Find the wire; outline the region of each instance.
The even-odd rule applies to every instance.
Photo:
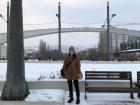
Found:
[[[135,25],[140,25],[140,23],[122,23],[116,22],[111,24],[113,24],[115,26],[129,26],[132,25],[130,26]],[[89,23],[85,24],[77,23],[65,22],[61,22],[64,24],[69,24],[82,25],[97,25],[97,24],[101,25],[103,23]],[[119,24],[114,24],[117,23]],[[104,23],[105,25],[105,22]]]
[[[26,25],[43,25],[52,24],[56,24],[58,22],[49,22],[51,23],[46,23],[34,24],[23,24]]]
[[[89,25],[98,24],[102,24],[102,22],[100,23],[83,23],[85,24],[81,23],[71,22],[66,22],[64,21],[61,23],[65,24],[69,24],[82,25]]]
[[[127,23],[125,24],[118,24],[114,26],[129,26],[140,25],[140,23]]]
[[[67,24],[80,25],[98,25],[96,24],[101,25],[102,25],[103,22],[99,23],[85,23],[87,24],[73,22],[69,22],[63,21],[62,24]],[[125,23],[113,22],[115,23],[110,23],[114,25],[112,26],[129,26],[140,25],[139,21],[138,23]],[[53,24],[57,24],[58,22],[53,21],[55,22],[44,23],[32,24],[33,23],[29,24],[22,24],[25,25],[33,25],[31,26],[38,25],[42,25]],[[7,24],[5,22],[1,22],[0,24]]]
[[[0,24],[6,24],[8,23],[2,22]]]

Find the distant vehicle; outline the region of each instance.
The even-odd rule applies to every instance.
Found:
[[[37,59],[38,61],[40,58],[38,53],[36,52],[31,52],[33,53],[28,53],[24,56],[25,60],[30,60],[28,59],[35,60]]]

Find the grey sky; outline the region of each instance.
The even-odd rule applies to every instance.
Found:
[[[118,15],[112,19],[111,24],[114,25],[118,25],[118,24],[122,25],[128,23],[140,23],[140,16],[139,12],[140,0],[27,0],[23,0],[23,5],[24,25],[24,29],[27,30],[33,29],[52,28],[56,28],[57,26],[57,19],[56,15],[57,11],[57,5],[59,1],[61,2],[62,8],[62,27],[81,27],[83,26],[88,27],[86,26],[95,27],[100,27],[104,22],[106,18],[106,1],[110,1],[110,14],[114,13]],[[62,43],[68,45],[72,44],[77,45],[85,46],[90,45],[97,45],[98,39],[98,33],[67,33],[69,34],[64,34],[62,39]],[[47,43],[52,44],[57,44],[57,35],[51,36],[45,36],[36,38],[28,39],[25,40],[25,46],[37,46],[39,42],[40,39],[44,39]],[[0,0],[0,13],[6,16],[6,1],[8,0]],[[0,32],[6,32],[6,26],[5,22],[1,19],[0,20]],[[134,26],[123,26],[122,27],[131,29],[135,29],[140,30],[140,25]],[[34,25],[36,24],[45,24],[43,25]],[[68,23],[74,23],[72,24],[66,24]],[[28,25],[30,24],[35,24],[33,25]],[[52,24],[47,24],[50,23]]]

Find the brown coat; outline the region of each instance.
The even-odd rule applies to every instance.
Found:
[[[80,59],[78,55],[76,55],[76,56],[71,58],[69,55],[67,55],[64,60],[63,71],[64,69],[65,79],[71,80],[75,80],[80,79],[79,74],[81,73],[80,66],[81,66],[80,63]],[[70,62],[72,63],[70,64],[66,67],[66,65]]]

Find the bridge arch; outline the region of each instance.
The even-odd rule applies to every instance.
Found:
[[[30,30],[24,31],[24,39],[30,38],[33,37],[41,36],[46,35],[57,34],[58,32],[58,28],[54,28],[50,29],[44,29]],[[63,33],[80,32],[103,32],[106,30],[103,28],[95,28],[83,27],[81,28],[62,28],[61,31]],[[5,43],[7,42],[6,33],[2,33],[1,35],[0,33],[1,41],[0,39],[0,44]]]

